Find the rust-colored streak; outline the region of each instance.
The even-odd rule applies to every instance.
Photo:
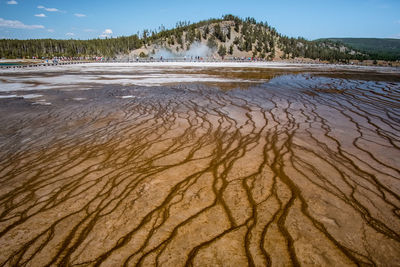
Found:
[[[71,92],[48,93],[54,104],[50,106],[30,106],[28,100],[15,100],[14,104],[1,104],[0,157],[0,266],[298,266],[302,265],[331,266],[397,266],[400,255],[400,82],[346,78],[294,73],[274,78],[269,82],[250,85],[246,90],[221,90],[202,84],[190,84],[148,88],[136,87],[108,87],[73,93],[86,100],[79,102],[70,100]],[[251,79],[266,78],[265,74],[252,70]],[[135,96],[123,99],[123,94]]]

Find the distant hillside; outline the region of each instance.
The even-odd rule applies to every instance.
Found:
[[[188,56],[188,51],[193,52],[190,56],[233,57],[250,57],[271,60],[303,58],[324,60],[334,62],[347,62],[353,59],[369,59],[368,55],[338,42],[329,40],[308,41],[303,38],[290,38],[281,34],[266,22],[258,22],[253,18],[244,19],[231,15],[226,15],[221,18],[204,20],[196,23],[184,22],[178,22],[173,30],[162,27],[158,30],[145,30],[138,35],[106,39],[80,40],[58,40],[48,39],[26,40],[10,40],[6,39],[0,40],[0,57],[5,58],[36,57],[40,58],[58,56],[76,57],[103,56],[108,58],[145,57],[158,57],[163,55],[176,56]]]
[[[362,51],[371,55],[371,58],[376,59],[396,60],[400,60],[400,39],[396,39],[364,38],[330,38],[322,40],[330,40],[335,42],[339,42],[358,50]]]
[[[321,41],[309,41],[302,38],[290,38],[281,34],[266,22],[258,22],[253,18],[242,19],[232,15],[226,15],[219,19],[212,19],[201,21],[197,23],[181,22],[177,23],[175,28],[168,30],[163,29],[159,32],[145,30],[141,36],[144,44],[141,48],[131,52],[131,54],[138,55],[158,55],[158,51],[164,51],[178,55],[184,55],[194,46],[205,45],[213,51],[212,56],[229,57],[248,57],[261,58],[269,60],[285,59],[304,58],[327,60],[335,62],[340,61],[345,62],[351,59],[366,59],[367,56],[355,50],[338,43],[327,40]]]

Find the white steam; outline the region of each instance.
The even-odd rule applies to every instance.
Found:
[[[191,56],[196,57],[196,56],[205,57],[210,56],[213,54],[213,50],[210,49],[207,45],[197,42],[196,42],[192,44],[189,50],[188,50],[183,53],[187,56]]]
[[[176,58],[185,57],[189,58],[194,57],[192,58],[199,57],[208,57],[213,55],[213,50],[208,47],[208,46],[199,42],[196,42],[191,45],[189,50],[180,52],[173,52],[172,50],[164,48],[157,50],[155,54],[154,55],[155,58],[161,58],[161,57],[166,59],[171,58]]]
[[[161,57],[165,59],[169,58],[173,58],[178,57],[176,53],[175,55],[171,50],[164,48],[158,50],[157,51],[154,55],[155,58],[161,58]]]

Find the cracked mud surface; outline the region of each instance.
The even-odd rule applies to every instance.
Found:
[[[252,85],[245,89],[224,90],[197,83],[152,87],[105,85],[95,89],[80,91],[47,90],[38,92],[52,105],[32,105],[32,99],[0,99],[0,204],[0,266],[44,266],[48,265],[83,266],[294,266],[302,265],[332,266],[399,266],[400,244],[400,85],[398,74],[388,78],[340,76],[295,73],[277,77],[267,82]]]

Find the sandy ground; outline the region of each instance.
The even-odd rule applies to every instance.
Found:
[[[90,65],[1,73],[0,126],[0,265],[5,266],[73,266],[292,266],[399,266],[400,246],[400,79],[398,73],[331,68],[326,70],[285,67],[277,68],[229,65],[200,67],[153,65]],[[144,75],[158,82],[145,84],[124,83]],[[169,76],[174,81],[159,82]]]

